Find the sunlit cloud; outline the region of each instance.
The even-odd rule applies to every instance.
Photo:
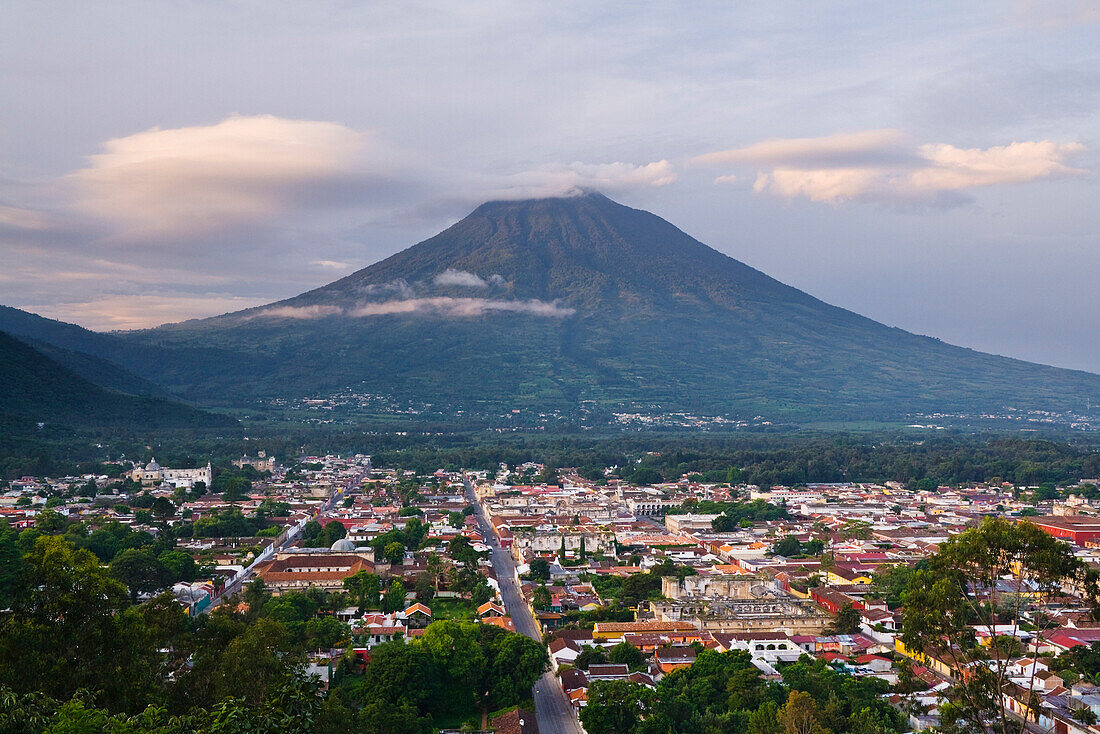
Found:
[[[770,140],[741,148],[697,156],[691,164],[758,168],[752,190],[787,198],[803,197],[815,202],[838,203],[856,200],[956,203],[962,199],[944,197],[978,187],[1023,183],[1045,179],[1088,173],[1070,163],[1086,151],[1080,143],[1060,143],[1048,140],[1015,142],[1003,146],[964,149],[948,144],[913,144],[897,130],[874,130],[857,133],[814,138]],[[729,182],[729,175],[716,178],[716,184]]]
[[[45,230],[49,224],[49,219],[44,213],[28,209],[0,204],[0,227],[5,227],[17,230]]]
[[[1100,23],[1100,5],[1093,0],[1017,0],[1010,6],[1014,20],[1022,26],[1037,27],[1047,30],[1054,30],[1072,26]]]
[[[69,175],[77,209],[120,228],[123,232],[136,237],[156,235],[195,235],[241,224],[257,223],[301,208],[323,204],[318,189],[358,175],[364,134],[333,122],[282,119],[271,115],[231,117],[213,125],[166,129],[156,128],[105,142],[102,152],[89,157],[89,166]]]
[[[39,310],[44,315],[98,330],[125,330],[149,328],[163,324],[204,317],[213,314],[239,310],[257,305],[257,299],[218,294],[183,295],[179,294],[121,294],[101,296],[81,301],[67,301]]]

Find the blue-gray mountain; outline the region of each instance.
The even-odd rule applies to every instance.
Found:
[[[246,404],[258,398],[316,396],[352,386],[404,400],[491,414],[512,408],[571,411],[578,405],[766,417],[779,420],[902,420],[915,413],[999,412],[1003,409],[1073,411],[1100,400],[1100,376],[980,353],[890,327],[827,304],[700,243],[659,217],[592,194],[578,197],[487,203],[442,233],[327,286],[264,307],[113,337],[111,349],[95,352],[189,398],[215,404]]]

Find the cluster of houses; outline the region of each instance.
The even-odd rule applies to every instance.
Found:
[[[1074,544],[1077,555],[1100,567],[1100,505],[1078,496],[1036,504],[1009,485],[915,491],[898,484],[822,484],[796,488],[723,487],[681,482],[637,488],[613,479],[595,482],[563,469],[559,484],[546,486],[482,481],[477,490],[498,534],[524,572],[540,558],[549,568],[549,581],[525,581],[524,594],[535,607],[535,590],[544,585],[550,593],[550,608],[535,610],[542,626],[553,633],[549,652],[566,693],[577,708],[584,706],[589,681],[622,678],[652,686],[671,671],[691,664],[698,649],[745,650],[765,676],[777,676],[777,665],[807,655],[820,658],[851,675],[877,677],[894,684],[904,667],[918,692],[892,696],[916,729],[935,725],[942,693],[962,671],[905,649],[900,640],[901,610],[885,602],[875,576],[897,566],[914,566],[935,552],[939,544],[989,515],[1024,516],[1046,532]],[[1020,634],[1027,656],[1011,664],[1029,670],[1027,687],[1005,688],[1006,703],[1022,712],[1038,696],[1041,720],[1058,732],[1091,732],[1083,707],[1100,714],[1093,686],[1080,683],[1069,687],[1041,661],[1073,647],[1100,642],[1100,625],[1090,625],[1079,615],[1068,615],[1063,625],[1042,633],[1037,641]],[[592,630],[571,628],[582,612],[617,607],[617,599],[601,599],[592,578],[631,576],[669,566],[691,571],[662,577],[659,597],[638,602],[633,621],[596,622]],[[740,522],[720,533],[714,528],[718,513],[692,512],[704,500],[721,503],[760,500],[787,508],[788,519]],[[647,654],[645,670],[596,663],[581,671],[573,665],[586,646],[609,648],[626,641]],[[857,615],[853,629],[834,630],[837,614],[848,607]],[[1020,582],[1003,578],[1001,592],[1028,593]],[[789,538],[785,547],[799,550],[786,556],[776,553],[778,541]]]
[[[141,484],[144,496],[171,499],[176,514],[150,523],[134,510],[132,497],[112,494],[108,477],[24,478],[10,483],[0,497],[0,515],[15,526],[30,526],[48,501],[55,512],[100,523],[117,522],[155,534],[163,523],[219,518],[230,508],[252,518],[259,512],[278,531],[316,521],[333,543],[281,542],[284,535],[182,538],[177,544],[215,573],[211,578],[174,587],[177,598],[198,614],[227,579],[247,567],[275,594],[309,589],[344,590],[345,580],[363,571],[386,579],[401,578],[408,591],[403,609],[384,613],[348,608],[337,615],[352,627],[356,653],[369,660],[369,648],[393,639],[417,636],[432,620],[450,617],[461,600],[469,618],[515,631],[488,551],[495,542],[512,557],[521,591],[550,640],[549,654],[564,691],[577,709],[584,707],[592,680],[627,680],[652,686],[677,669],[692,665],[699,650],[746,651],[764,676],[778,676],[780,665],[806,655],[823,659],[847,673],[897,682],[903,669],[914,685],[891,698],[918,729],[936,724],[942,692],[965,670],[906,649],[900,640],[901,609],[885,600],[876,579],[896,568],[916,566],[948,538],[990,515],[1026,517],[1047,533],[1071,543],[1080,559],[1100,568],[1100,507],[1086,487],[1062,500],[1032,503],[1030,493],[1005,485],[913,490],[899,484],[850,483],[768,488],[680,482],[637,487],[609,476],[594,482],[569,469],[558,470],[555,484],[530,483],[542,466],[501,467],[500,472],[436,472],[428,477],[397,469],[377,469],[361,456],[305,457],[289,472],[269,457],[242,458],[238,464],[259,462],[270,475],[239,498],[187,492],[199,482],[213,484],[212,468],[170,469],[151,461],[128,467],[123,475]],[[1002,692],[1011,709],[1039,716],[1041,725],[1066,734],[1098,731],[1083,710],[1100,717],[1100,691],[1086,682],[1065,679],[1050,667],[1052,656],[1100,641],[1100,627],[1071,606],[1047,612],[1053,628],[1028,633],[1013,625],[1025,654],[1008,662],[1013,682]],[[476,568],[491,589],[491,598],[478,606],[436,583],[434,599],[414,596],[414,585],[439,558],[453,572],[448,550],[459,537],[483,556]],[[406,529],[414,519],[421,524],[423,546],[383,558],[374,551],[376,539]],[[600,662],[576,666],[586,648],[609,650],[625,642],[644,653],[642,666]],[[719,522],[723,507],[756,501],[787,510],[766,520],[747,515],[734,522]],[[486,539],[465,494],[471,482],[492,527]],[[626,580],[646,573],[643,595],[625,597]],[[1031,589],[1006,577],[1001,592],[1027,595]],[[975,630],[979,641],[1007,630]],[[837,629],[837,614],[846,611],[849,628]]]

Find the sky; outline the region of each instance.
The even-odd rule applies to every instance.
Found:
[[[707,244],[819,298],[889,324],[966,347],[1100,373],[1100,6],[1091,0],[891,3],[875,2],[417,2],[9,2],[0,34],[0,302],[99,330],[139,328],[264,304],[329,282],[435,234],[485,200],[569,195],[594,188],[625,204],[653,211]]]

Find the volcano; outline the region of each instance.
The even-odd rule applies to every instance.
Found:
[[[254,404],[258,400],[322,396],[350,388],[459,414],[578,410],[682,412],[791,421],[840,420],[898,421],[916,414],[998,413],[1007,410],[1074,411],[1100,399],[1100,376],[981,353],[887,326],[816,299],[699,242],[654,214],[626,207],[597,193],[572,197],[487,203],[439,234],[329,285],[263,307],[123,335],[128,344],[201,356],[124,366],[189,398],[211,404]]]

